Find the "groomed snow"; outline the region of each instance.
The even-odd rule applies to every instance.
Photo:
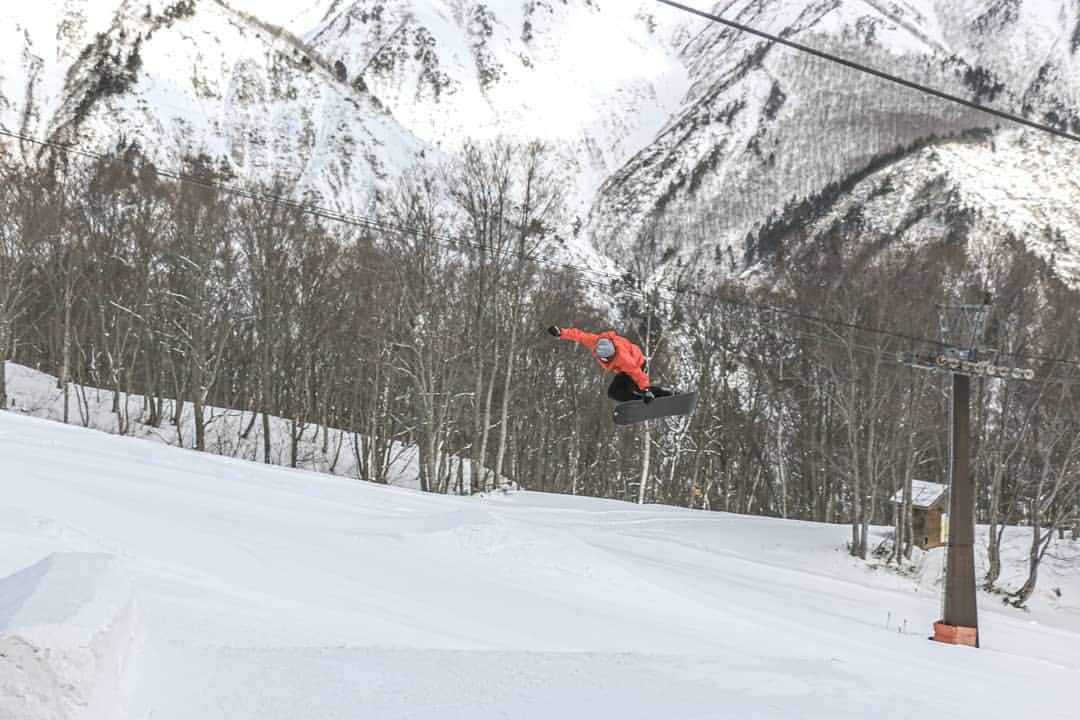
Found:
[[[950,647],[925,640],[939,609],[931,554],[924,558],[922,575],[900,576],[851,559],[842,548],[848,528],[525,492],[472,498],[437,496],[301,471],[269,467],[0,411],[0,577],[21,588],[17,573],[57,553],[94,564],[111,555],[130,573],[140,639],[130,670],[129,718],[175,719],[428,718],[912,718],[1075,717],[1080,668],[1080,580],[1074,541],[1058,542],[1030,614],[1003,606],[992,596],[982,597],[982,649]],[[1007,549],[1015,557],[1025,537],[1018,533]],[[16,671],[0,657],[0,679]],[[74,598],[96,595],[72,589]]]

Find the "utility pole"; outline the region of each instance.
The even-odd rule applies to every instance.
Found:
[[[940,344],[937,354],[900,353],[897,360],[914,368],[950,375],[948,446],[949,523],[942,617],[934,626],[933,641],[979,647],[976,587],[974,561],[975,489],[970,467],[970,380],[972,376],[1027,380],[1034,379],[1034,370],[999,366],[981,358],[994,354],[993,350],[981,346],[991,299],[988,294],[983,304],[939,304]]]
[[[974,562],[974,483],[970,468],[970,376],[957,372],[951,372],[949,415],[949,534],[947,542],[946,572],[942,618],[934,627],[934,639],[969,645],[978,646],[976,588]]]

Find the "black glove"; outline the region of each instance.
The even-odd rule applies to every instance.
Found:
[[[643,392],[642,399],[644,404],[648,404],[652,402],[655,398],[655,396],[651,390],[652,389],[648,389]]]
[[[561,337],[561,329],[556,325],[551,325],[546,331],[553,336],[557,337]]]

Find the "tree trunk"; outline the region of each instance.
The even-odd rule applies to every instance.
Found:
[[[696,489],[701,490],[701,503],[702,509],[707,509],[708,497],[708,490],[704,488],[705,483],[702,480],[703,460],[702,443],[699,441],[695,446],[692,469],[691,470],[691,494]],[[693,505],[693,500],[691,500],[691,508]]]
[[[428,378],[429,386],[422,389],[421,404],[421,411],[423,415],[421,421],[422,433],[418,443],[421,491],[430,492],[438,487],[438,450],[439,430],[436,419],[434,389],[429,385],[432,381]]]
[[[492,412],[493,396],[496,383],[497,370],[499,359],[499,349],[497,341],[493,350],[492,369],[485,396],[482,420],[479,456],[481,463],[481,474],[480,478],[481,486],[480,492],[486,492],[488,488],[487,478],[488,472],[486,465],[488,444],[490,436]],[[498,478],[494,478],[494,483],[498,483]]]
[[[724,464],[723,475],[722,502],[721,507],[724,512],[730,511],[730,500],[732,480],[732,470],[729,459]]]
[[[857,446],[856,431],[853,425],[855,421],[853,417],[849,417],[848,436],[852,467],[852,524],[851,555],[865,559],[865,554],[861,539],[863,506],[862,499],[861,465]]]
[[[464,495],[464,463],[460,459],[457,464],[456,481],[456,494],[460,495]],[[472,484],[472,480],[470,480],[470,484]]]
[[[304,426],[294,417],[290,419],[290,467],[294,468],[298,468],[298,446],[304,430]]]
[[[205,405],[208,395],[206,379],[200,367],[197,372],[193,386],[195,390],[193,400],[193,417],[195,437],[195,449],[204,453],[206,449],[205,436]]]
[[[369,481],[380,482],[379,473],[379,451],[378,446],[380,434],[380,398],[382,394],[383,360],[383,351],[381,348],[377,354],[378,360],[375,364],[375,374],[370,388],[371,404],[369,416],[367,422],[367,436],[364,441],[365,453],[365,476]]]
[[[1052,532],[1047,532],[1045,539],[1042,534],[1041,521],[1038,517],[1039,513],[1038,506],[1039,502],[1036,498],[1032,503],[1032,511],[1031,542],[1029,548],[1028,568],[1029,566],[1028,576],[1025,582],[1020,588],[1010,595],[1012,604],[1018,607],[1022,607],[1034,592],[1037,581],[1039,567],[1042,555],[1043,543],[1048,543],[1052,537]]]
[[[173,422],[177,434],[178,444],[182,448],[184,444],[183,433],[183,414],[185,405],[185,401],[182,396],[178,394],[174,405]]]
[[[483,376],[484,365],[481,357],[477,357],[474,371],[476,376],[475,380],[473,404],[473,435],[469,444],[470,466],[470,494],[478,492],[477,486],[478,480],[482,475],[482,465],[483,459],[479,452],[479,439],[481,434],[483,421],[482,406],[484,375]]]
[[[894,562],[899,566],[903,564],[903,559],[908,556],[905,554],[906,532],[907,528],[905,520],[907,509],[910,505],[912,489],[911,484],[911,478],[909,470],[911,463],[906,464],[903,481],[901,501],[898,505],[894,505],[894,534],[893,549],[889,561]]]
[[[89,402],[85,385],[76,384],[73,389],[77,407],[80,413],[80,421],[83,427],[89,427],[90,421],[90,415]]]
[[[338,437],[332,458],[330,460],[328,467],[328,472],[331,474],[335,474],[336,469],[339,459],[344,440],[344,430],[338,430]]]
[[[8,338],[9,334],[6,329],[6,322],[0,319],[0,410],[4,410],[8,408],[8,403],[6,379],[6,365],[9,358],[9,352],[10,344]]]
[[[914,421],[914,397],[916,385],[913,381],[910,387],[903,427],[908,431],[904,451],[904,460],[902,484],[902,500],[897,509],[896,532],[894,539],[894,554],[897,565],[902,565],[904,559],[910,560],[913,546],[912,509],[912,488],[917,460],[917,433],[912,428]]]
[[[902,508],[902,523],[904,539],[903,553],[903,557],[910,561],[912,556],[914,546],[913,523],[913,511],[911,481],[913,479],[914,469],[913,467],[908,471],[907,489]]]
[[[69,387],[71,367],[70,362],[72,340],[71,335],[71,319],[73,300],[71,289],[65,287],[64,302],[63,333],[62,346],[61,369],[57,384],[63,392],[63,421],[66,425],[69,421]]]
[[[1080,486],[1078,486],[1076,492],[1074,493],[1073,510],[1072,539],[1075,541],[1080,539]]]
[[[988,536],[987,540],[988,568],[984,577],[984,589],[992,592],[1001,573],[1000,542],[1002,534],[999,529],[1002,479],[1005,473],[1005,460],[1003,456],[1000,461],[995,464],[991,481],[990,504],[988,516]]]
[[[351,433],[352,439],[351,445],[353,450],[353,454],[355,466],[355,472],[357,480],[367,480],[363,466],[366,451],[361,446],[360,433],[355,431]]]
[[[681,429],[676,433],[674,451],[671,458],[671,464],[668,476],[668,498],[674,490],[676,474],[686,435],[689,428],[689,420],[683,420]],[[693,502],[693,477],[691,480],[689,494],[690,501],[688,506],[692,508]]]
[[[642,423],[643,452],[642,465],[639,488],[638,504],[642,506],[645,502],[648,482],[650,475],[651,445],[651,440],[648,423]]]
[[[271,444],[270,421],[270,416],[265,410],[262,414],[263,445],[264,455],[263,460],[265,464],[271,464]]]
[[[779,483],[780,493],[780,513],[782,518],[786,519],[788,516],[787,498],[788,492],[787,486],[788,480],[784,447],[783,424],[782,412],[778,409],[776,423],[776,432],[775,436],[776,446],[776,460],[777,478]]]
[[[259,413],[257,408],[253,408],[251,412],[251,417],[246,426],[240,434],[240,440],[247,440],[257,420]]]
[[[323,439],[321,451],[324,458],[329,454],[329,434],[330,428],[329,411],[324,400],[322,414],[321,415],[322,419],[321,425],[323,433]]]
[[[871,424],[867,441],[866,462],[866,477],[870,508],[863,507],[861,514],[860,531],[860,558],[866,559],[868,548],[869,526],[875,511],[874,499],[876,494],[877,484],[877,462],[875,450],[876,436],[876,424],[871,417]]]
[[[204,407],[200,392],[196,392],[193,404],[193,416],[195,440],[194,445],[196,451],[205,452],[205,426]]]
[[[511,319],[511,333],[507,353],[505,374],[501,407],[499,438],[494,472],[495,476],[495,484],[499,483],[501,478],[509,428],[509,404],[511,396],[512,379],[515,356],[518,323]],[[576,468],[571,466],[570,471],[576,473]]]

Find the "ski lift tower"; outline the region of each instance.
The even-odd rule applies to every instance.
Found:
[[[981,346],[991,300],[988,294],[983,304],[938,304],[940,344],[937,354],[901,353],[898,360],[915,368],[950,374],[948,447],[949,523],[942,617],[934,626],[933,640],[979,647],[974,558],[975,499],[973,478],[970,469],[970,377],[975,376],[1030,380],[1034,378],[1034,370],[993,365],[988,359],[995,351]]]

